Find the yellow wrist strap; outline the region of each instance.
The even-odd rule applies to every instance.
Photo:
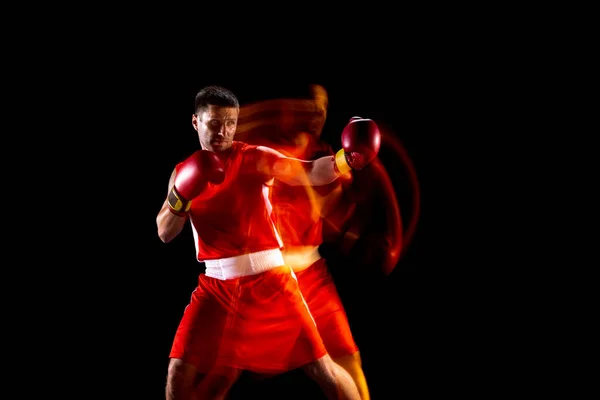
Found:
[[[182,213],[188,212],[191,207],[191,201],[186,201],[180,198],[174,187],[170,192],[168,198],[168,204],[173,211],[180,212],[184,212]]]
[[[335,158],[335,164],[341,176],[342,175],[343,175],[352,170],[352,169],[348,164],[345,156],[345,152],[343,148],[336,153]]]

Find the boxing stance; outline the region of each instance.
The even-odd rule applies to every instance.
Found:
[[[308,161],[287,157],[269,147],[250,145],[234,140],[239,110],[238,99],[227,89],[211,86],[197,93],[192,123],[198,135],[201,148],[175,167],[169,181],[168,194],[157,216],[158,235],[163,242],[169,242],[181,232],[187,220],[191,223],[195,243],[197,260],[205,263],[206,269],[200,276],[177,329],[171,349],[166,388],[166,400],[193,399],[195,385],[197,398],[222,399],[243,370],[272,374],[301,368],[316,381],[329,399],[360,399],[356,386],[347,372],[332,361],[325,347],[289,266],[285,265],[281,251],[282,242],[271,218],[271,209],[266,182],[274,178],[292,185],[325,185],[334,181],[342,174],[365,167],[377,154],[381,136],[375,123],[366,119],[351,120],[342,135],[343,148],[335,155]]]

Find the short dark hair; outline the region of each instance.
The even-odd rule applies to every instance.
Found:
[[[234,107],[239,108],[239,101],[232,91],[223,87],[215,85],[211,85],[203,88],[196,95],[195,99],[194,112],[197,114],[206,110],[209,105],[224,107]]]

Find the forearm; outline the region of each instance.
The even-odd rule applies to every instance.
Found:
[[[162,207],[157,216],[156,220],[159,238],[165,243],[167,243],[174,239],[183,229],[187,216],[179,216],[170,211],[168,202],[165,200]]]
[[[312,161],[313,165],[309,173],[309,179],[313,186],[319,186],[328,184],[338,179],[340,175],[338,171],[336,170],[334,160],[334,156],[326,156]]]

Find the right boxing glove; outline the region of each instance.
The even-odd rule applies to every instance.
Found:
[[[224,179],[225,175],[223,163],[214,152],[206,150],[198,150],[185,160],[181,164],[175,177],[174,184],[168,195],[169,210],[173,213],[179,216],[184,216],[190,209],[192,200],[200,194],[208,182],[215,184],[220,184]]]
[[[379,151],[381,142],[381,134],[377,125],[373,120],[359,117],[353,117],[344,129],[341,136],[342,148],[336,153],[335,160],[335,168],[342,174],[355,170],[360,170],[370,163],[377,155]]]

